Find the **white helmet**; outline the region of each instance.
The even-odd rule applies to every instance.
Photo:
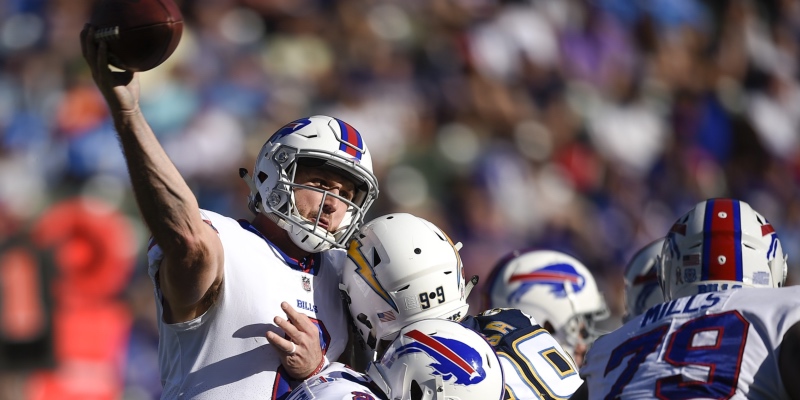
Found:
[[[466,316],[468,309],[462,263],[458,251],[462,245],[454,245],[445,233],[433,224],[423,219],[407,213],[396,213],[379,217],[365,224],[353,237],[348,246],[348,258],[345,263],[341,287],[346,296],[350,311],[357,329],[371,350],[377,350],[379,339],[391,340],[401,328],[411,322],[427,318],[442,318],[458,320]]]
[[[391,400],[466,400],[470,399],[491,400],[500,400],[504,398],[504,375],[497,355],[489,343],[479,334],[455,322],[438,319],[428,319],[415,322],[403,328],[396,339],[390,344],[380,362],[370,364],[366,372]]]
[[[627,265],[625,269],[624,281],[625,285],[625,305],[626,309],[623,318],[625,322],[641,314],[651,307],[664,301],[663,295],[661,291],[655,267],[657,259],[661,252],[665,238],[660,238],[650,243],[638,251],[632,258]]]
[[[581,343],[589,347],[600,334],[595,328],[595,322],[609,317],[609,311],[591,273],[581,262],[564,253],[548,250],[534,250],[526,252],[514,252],[500,260],[487,287],[489,294],[490,308],[516,308],[532,316],[540,325],[545,326],[548,322],[554,330],[553,335],[570,355],[575,356],[576,347]]]
[[[347,240],[363,220],[365,214],[378,195],[378,183],[372,171],[371,156],[358,131],[348,124],[336,118],[319,115],[294,121],[277,130],[263,146],[256,160],[252,179],[245,169],[240,169],[240,175],[249,185],[251,192],[248,198],[251,211],[264,213],[285,230],[297,246],[306,251],[317,252],[333,247],[343,248]],[[355,181],[356,193],[351,201],[318,188],[294,184],[297,163],[324,168],[330,168]],[[348,205],[347,213],[337,230],[332,233],[318,226],[326,196],[333,196]],[[324,193],[317,219],[310,220],[301,216],[296,209],[294,189],[299,187]]]
[[[699,202],[694,208],[677,220],[668,233],[658,264],[658,277],[666,300],[702,293],[741,287],[780,287],[784,284],[787,270],[786,259],[780,241],[771,224],[745,202],[733,199],[721,198]]]

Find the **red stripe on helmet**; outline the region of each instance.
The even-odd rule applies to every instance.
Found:
[[[355,157],[359,155],[359,151],[356,149],[360,146],[359,139],[359,133],[351,126],[347,122],[342,121],[345,128],[346,132],[344,139],[354,147],[346,146],[346,153],[350,155]]]
[[[445,345],[434,338],[416,329],[405,333],[405,336],[409,337],[421,343],[442,355],[471,375],[475,373],[475,368],[471,365],[459,355]]]
[[[509,279],[509,283],[520,281],[528,282],[535,281],[544,281],[549,282],[554,281],[558,282],[563,281],[568,281],[577,284],[579,283],[579,276],[572,274],[553,271],[552,272],[542,271],[512,275]]]
[[[712,214],[706,216],[706,221],[710,222],[706,227],[705,239],[710,242],[707,247],[709,251],[706,256],[708,272],[708,280],[720,280],[737,281],[737,258],[736,245],[737,247],[736,233],[739,228],[735,216],[738,211],[733,209],[739,204],[730,199],[716,199],[710,208],[705,209]]]

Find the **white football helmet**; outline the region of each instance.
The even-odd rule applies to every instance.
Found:
[[[664,300],[659,283],[655,266],[658,257],[661,253],[664,241],[663,237],[650,243],[641,249],[634,255],[625,268],[624,282],[625,286],[625,315],[622,317],[625,322],[641,314],[654,305],[664,302]]]
[[[389,346],[379,362],[370,364],[366,372],[391,400],[500,400],[504,398],[504,376],[498,357],[489,343],[479,334],[455,322],[438,319],[428,319],[415,322],[401,329],[398,336]]]
[[[372,171],[371,156],[358,131],[344,121],[326,116],[319,115],[296,120],[277,130],[263,146],[256,160],[252,178],[245,169],[240,169],[240,175],[249,185],[251,192],[248,198],[251,211],[263,213],[288,232],[294,243],[303,250],[317,252],[333,247],[343,248],[350,235],[355,231],[363,220],[365,214],[378,195],[378,183]],[[330,168],[352,179],[357,187],[352,202],[319,188],[295,184],[294,180],[297,164],[309,165],[321,168]],[[319,226],[319,216],[326,196],[332,196],[348,205],[347,214],[336,231],[332,233]],[[309,220],[298,213],[295,203],[294,189],[299,187],[324,193],[317,219]]]
[[[786,257],[783,253],[781,243],[771,224],[745,202],[727,198],[704,200],[676,221],[667,236],[658,263],[658,277],[665,300],[702,293],[741,287],[782,287],[785,281],[787,270]]]
[[[608,318],[610,314],[605,301],[591,273],[581,262],[564,253],[548,250],[534,250],[525,252],[516,251],[500,260],[494,270],[488,286],[489,308],[516,308],[531,316],[542,326],[551,325],[553,330],[552,334],[565,350],[575,358],[577,348],[581,343],[588,348],[600,334],[595,327],[596,321]]]
[[[340,289],[345,293],[355,325],[368,347],[375,352],[380,340],[391,340],[400,329],[411,322],[427,318],[441,318],[459,320],[468,314],[462,261],[458,252],[462,244],[454,245],[445,233],[427,220],[405,213],[395,213],[379,217],[365,224],[353,237],[348,246],[348,258],[345,263]]]

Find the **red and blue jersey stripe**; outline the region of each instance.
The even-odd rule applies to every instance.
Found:
[[[714,199],[706,201],[703,234],[703,254],[701,279],[705,281],[712,280],[742,281],[743,277],[742,252],[742,237],[740,207],[739,201],[730,199]]]

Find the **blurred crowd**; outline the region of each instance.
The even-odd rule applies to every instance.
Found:
[[[181,45],[165,64],[142,74],[142,109],[169,154],[198,197],[200,207],[247,219],[247,187],[237,176],[238,167],[250,168],[263,142],[283,124],[305,115],[326,114],[345,120],[361,132],[372,153],[381,193],[367,219],[390,212],[410,212],[430,220],[464,244],[462,255],[468,273],[485,277],[499,258],[516,248],[548,248],[572,254],[593,271],[614,315],[607,329],[615,328],[623,311],[622,268],[637,249],[665,234],[674,220],[702,199],[721,196],[744,199],[773,223],[789,256],[789,284],[800,282],[800,189],[800,0],[179,0],[185,23]],[[5,0],[0,3],[0,243],[19,237],[40,244],[35,228],[47,230],[53,208],[82,196],[101,203],[70,223],[82,227],[81,219],[122,215],[124,223],[104,225],[86,237],[106,237],[112,229],[124,232],[127,243],[84,240],[56,254],[55,281],[68,274],[58,260],[71,258],[75,274],[105,268],[126,279],[124,287],[91,298],[120,301],[129,313],[119,321],[131,330],[119,337],[126,354],[111,361],[120,365],[125,399],[156,399],[159,392],[152,287],[146,275],[145,247],[148,236],[133,202],[124,162],[107,109],[80,54],[79,32],[89,18],[92,0]],[[64,292],[53,294],[52,310],[96,310],[93,301]],[[47,398],[46,391],[13,374],[18,384],[9,398]],[[48,379],[67,379],[98,368],[79,364]],[[131,267],[97,261],[97,253],[115,252]],[[54,327],[55,358],[64,357],[57,340],[65,328]],[[480,309],[479,296],[472,295],[471,304]]]

